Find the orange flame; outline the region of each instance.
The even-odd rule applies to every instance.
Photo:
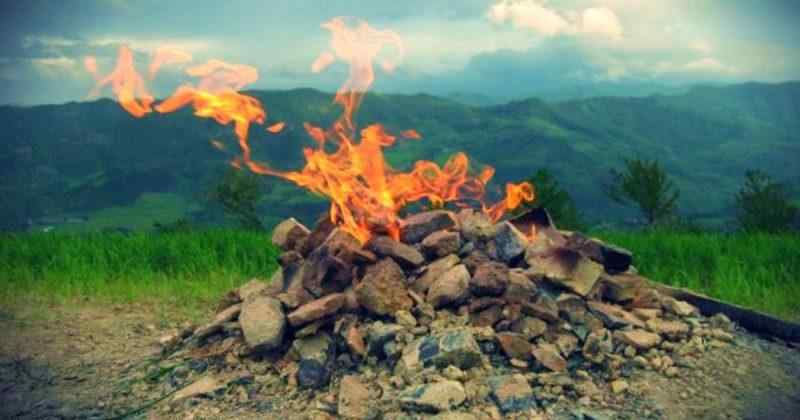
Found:
[[[323,53],[312,63],[312,71],[319,72],[339,59],[350,65],[349,77],[336,94],[334,101],[344,108],[341,116],[329,130],[304,122],[304,129],[317,144],[316,148],[307,147],[303,151],[307,164],[299,171],[278,171],[252,160],[248,139],[250,123],[265,124],[266,112],[258,99],[237,92],[258,79],[257,70],[253,67],[211,60],[202,65],[188,68],[186,74],[201,79],[197,86],[183,85],[171,96],[154,107],[160,113],[172,112],[191,103],[197,117],[212,118],[223,126],[233,122],[242,155],[229,163],[236,168],[246,167],[255,173],[283,178],[331,200],[330,219],[364,243],[378,226],[396,239],[404,222],[397,214],[407,204],[426,199],[438,207],[448,202],[476,201],[493,220],[498,220],[508,211],[535,197],[530,183],[506,184],[506,198],[492,205],[485,204],[486,186],[495,173],[493,168],[487,166],[476,175],[470,175],[468,157],[463,153],[457,153],[442,166],[430,161],[417,161],[409,173],[392,169],[384,159],[383,149],[393,145],[398,138],[388,133],[381,124],[373,124],[357,131],[354,116],[375,77],[373,63],[386,46],[392,47],[394,55],[380,59],[380,66],[390,73],[403,58],[404,48],[399,36],[391,31],[380,31],[359,20],[351,28],[343,18],[335,18],[321,25],[332,33],[331,50]],[[122,47],[116,70],[103,80],[97,77],[96,62],[90,57],[85,60],[85,67],[98,81],[98,88],[111,82],[123,108],[139,118],[149,111],[152,98],[145,92],[143,82],[135,71],[131,51]],[[178,51],[165,49],[155,54],[150,65],[151,78],[163,64],[187,62],[192,57]],[[410,129],[401,133],[401,138],[418,140],[422,137],[416,130]],[[280,133],[285,127],[285,122],[277,122],[266,128],[269,133]],[[213,140],[212,145],[221,150],[225,149],[221,142]],[[326,142],[336,145],[336,150],[328,153]]]

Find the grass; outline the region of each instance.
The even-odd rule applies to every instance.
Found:
[[[271,245],[268,234],[222,229],[183,232],[122,234],[118,233],[94,233],[90,234],[44,233],[0,235],[0,302],[36,299],[59,303],[73,300],[123,303],[155,302],[164,307],[195,314],[205,310],[225,292],[252,277],[268,278],[276,267],[277,249]],[[654,280],[681,287],[686,287],[731,302],[797,321],[800,317],[800,236],[788,234],[775,235],[761,234],[683,233],[660,231],[639,232],[597,231],[592,235],[634,251],[634,263],[642,274]]]
[[[663,231],[629,232],[601,232],[592,234],[606,241],[626,248],[634,252],[634,264],[641,274],[656,281],[675,286],[688,288],[722,300],[769,313],[788,320],[800,321],[800,234],[787,234],[738,233],[734,234],[712,233],[686,233]]]
[[[207,311],[208,302],[215,302],[225,292],[253,277],[268,278],[277,267],[276,258],[279,251],[271,244],[268,234],[233,230],[214,229],[202,231],[159,233],[99,233],[81,234],[59,233],[6,234],[0,236],[0,302],[12,303],[19,300],[61,303],[76,301],[88,301],[116,303],[151,302],[188,314]]]

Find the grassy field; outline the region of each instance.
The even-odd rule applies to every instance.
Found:
[[[121,234],[117,233],[76,234],[44,233],[0,236],[0,301],[38,300],[56,302],[89,301],[110,302],[149,302],[188,312],[208,310],[208,302],[216,301],[224,292],[255,276],[267,278],[277,266],[275,261],[278,251],[269,242],[269,234],[220,229],[190,232]],[[800,319],[800,236],[788,235],[651,232],[612,232],[598,231],[591,234],[634,251],[635,264],[643,275],[668,284],[689,288],[706,294],[793,320]]]

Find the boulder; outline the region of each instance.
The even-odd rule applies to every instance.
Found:
[[[658,334],[638,329],[631,330],[616,331],[613,336],[623,343],[632,346],[638,350],[648,350],[656,346],[661,343],[661,338]]]
[[[255,297],[261,294],[265,294],[268,288],[267,284],[256,278],[254,278],[249,281],[243,285],[238,288],[238,292],[239,296],[242,301],[246,301]],[[276,271],[280,273],[280,270]]]
[[[362,280],[354,290],[359,304],[370,312],[377,315],[390,315],[399,310],[407,310],[412,308],[413,303],[407,292],[405,281],[405,276],[401,268],[391,258],[386,258],[373,265],[368,267]]]
[[[535,317],[550,323],[559,321],[559,309],[557,303],[547,295],[541,294],[536,299],[534,302],[526,302],[522,304],[522,311],[527,315]]]
[[[415,243],[419,242],[432,233],[438,231],[447,229],[455,226],[456,222],[452,213],[445,210],[435,210],[415,214],[406,219],[400,231],[401,240],[406,243]]]
[[[468,270],[470,274],[474,274],[478,267],[479,266],[492,260],[490,258],[484,251],[476,249],[469,253],[462,261]]]
[[[289,324],[293,327],[298,327],[336,313],[342,308],[345,302],[346,298],[343,293],[334,293],[307,303],[296,309],[287,316]]]
[[[422,254],[412,247],[403,243],[396,241],[387,236],[375,236],[368,242],[366,246],[369,250],[382,257],[389,257],[393,259],[402,266],[409,269],[417,267],[424,263],[425,259]]]
[[[426,367],[435,366],[440,369],[445,369],[449,364],[462,369],[469,369],[480,364],[482,352],[472,333],[465,329],[459,329],[423,337],[406,346],[399,362],[399,366],[402,370],[411,371],[416,371]]]
[[[470,315],[470,323],[476,327],[492,327],[503,319],[503,308],[500,304],[495,304],[475,312]]]
[[[434,413],[447,410],[452,409],[462,404],[466,398],[466,394],[462,384],[456,381],[447,380],[443,381],[409,387],[402,392],[399,397],[400,405],[406,409]]]
[[[340,380],[338,398],[337,413],[340,417],[352,419],[366,419],[370,416],[371,395],[368,387],[360,381],[359,377],[354,375],[346,375]]]
[[[507,263],[522,255],[525,251],[528,244],[528,240],[525,235],[520,232],[514,225],[509,222],[503,222],[496,226],[495,242],[497,247],[497,255],[499,259]]]
[[[544,343],[533,348],[532,353],[533,357],[546,368],[555,372],[560,372],[566,370],[567,364],[565,359],[561,356],[558,348],[552,344]]]
[[[534,395],[533,390],[524,376],[519,373],[514,375],[509,375],[493,376],[486,379],[486,383],[489,388],[491,397],[503,414],[507,414],[515,412],[526,411],[537,407],[536,399]]]
[[[309,235],[310,231],[303,225],[293,218],[289,218],[280,223],[274,228],[271,240],[273,244],[284,250],[295,250],[299,248]]]
[[[568,289],[585,298],[595,285],[603,271],[603,266],[583,256],[577,252],[566,248],[555,248],[543,254],[533,253],[526,258],[528,263],[531,267],[528,272],[533,275],[540,275],[557,285]]]
[[[385,323],[381,321],[375,321],[366,328],[366,333],[367,353],[380,356],[385,356],[384,351],[387,344],[393,342],[397,334],[404,330],[404,328],[397,324],[389,323]]]
[[[662,303],[664,310],[675,315],[682,317],[688,317],[695,316],[699,315],[699,310],[694,306],[685,301],[681,301],[671,297],[666,297]]]
[[[459,258],[455,255],[449,255],[435,261],[423,268],[421,274],[410,286],[413,291],[424,295],[433,283],[447,271],[459,263]]]
[[[503,294],[509,282],[509,269],[505,264],[491,261],[478,266],[469,282],[471,293],[476,296],[499,296]]]
[[[608,273],[622,273],[629,269],[632,259],[632,253],[625,249],[607,244],[595,238],[589,238],[579,233],[575,232],[570,235],[567,239],[566,247],[570,248],[595,261],[601,264]]]
[[[464,265],[458,265],[453,267],[440,276],[430,287],[427,294],[426,301],[436,308],[439,308],[446,305],[463,301],[469,295],[469,285],[470,277],[469,273]]]
[[[513,324],[511,330],[524,336],[529,341],[544,334],[547,330],[547,323],[540,319],[528,316],[524,316],[523,318]]]
[[[603,286],[603,299],[618,303],[623,303],[632,301],[640,292],[641,289],[647,286],[647,280],[643,277],[633,274],[620,274],[616,275],[603,275],[600,280]]]
[[[485,242],[494,237],[496,233],[496,228],[489,216],[482,212],[479,212],[472,209],[463,209],[456,215],[459,222],[461,231],[466,241],[477,242]]]
[[[531,353],[531,345],[525,336],[516,333],[502,332],[496,334],[496,338],[499,343],[502,350],[510,359],[529,360]]]
[[[427,236],[422,242],[422,251],[431,258],[438,258],[457,253],[461,246],[461,238],[459,232],[449,231],[437,231]]]
[[[532,297],[536,295],[536,284],[523,272],[518,269],[511,269],[508,274],[508,283],[502,298],[509,303],[523,303],[528,301]]]
[[[243,304],[239,319],[245,340],[248,346],[254,350],[271,350],[279,347],[282,343],[286,327],[286,319],[280,302],[276,299],[264,296],[259,296]]]

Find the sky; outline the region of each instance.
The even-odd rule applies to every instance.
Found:
[[[363,19],[377,29],[394,31],[403,39],[404,59],[391,74],[378,70],[374,90],[386,92],[443,94],[463,92],[500,96],[591,84],[641,84],[676,85],[751,81],[774,82],[800,79],[800,24],[800,0],[401,0],[232,0],[222,1],[200,0],[0,0],[0,103],[26,105],[84,100],[95,82],[83,66],[84,56],[95,55],[100,73],[108,73],[113,68],[117,49],[124,44],[133,48],[138,68],[144,73],[156,47],[169,46],[191,52],[194,65],[213,59],[257,67],[260,79],[247,88],[276,89],[311,87],[333,92],[347,77],[347,66],[337,62],[317,74],[310,69],[316,57],[330,49],[330,32],[320,26],[337,15]],[[180,84],[193,81],[180,66],[166,66],[149,87],[157,96],[167,95]]]

